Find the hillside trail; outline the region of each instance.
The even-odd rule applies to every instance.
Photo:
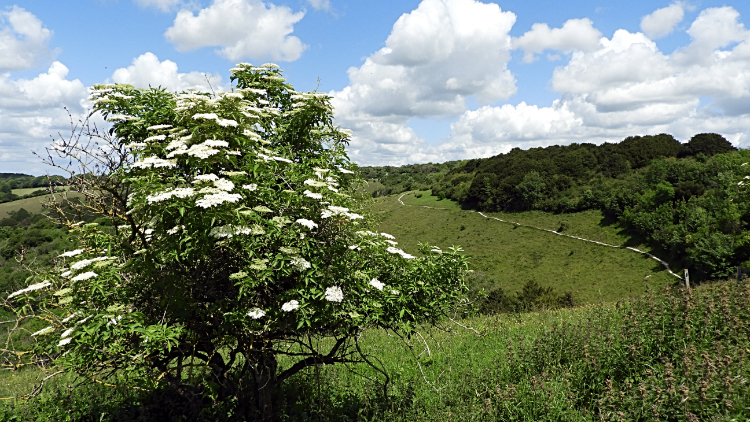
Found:
[[[471,210],[471,212],[475,212],[487,219],[491,219],[510,224],[522,227],[526,227],[530,228],[555,234],[555,235],[562,236],[607,247],[622,249],[627,249],[647,256],[659,262],[666,270],[670,274],[682,280],[682,277],[672,271],[668,264],[668,263],[652,254],[632,247],[613,245],[593,240],[583,238],[576,236],[561,233],[557,231],[519,223],[500,219],[495,217],[490,217],[480,212]],[[401,200],[404,196],[414,192],[407,192],[398,197],[398,202],[403,206],[411,206],[435,209],[449,210],[448,208],[444,208],[419,205],[407,205]]]

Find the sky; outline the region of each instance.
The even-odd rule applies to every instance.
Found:
[[[578,143],[618,142],[628,136],[668,133],[684,143],[697,133],[718,132],[736,146],[750,148],[750,31],[743,22],[750,17],[750,3],[745,0],[646,1],[642,0],[514,0],[493,2],[470,0],[77,0],[63,3],[44,0],[0,1],[0,172],[56,173],[36,156],[58,136],[70,137],[71,122],[85,118],[90,108],[88,86],[99,83],[128,83],[140,88],[158,85],[177,92],[189,88],[230,90],[229,71],[238,62],[277,63],[296,90],[329,92],[335,113],[335,123],[354,132],[347,153],[359,165],[398,165],[487,157],[521,148]]]

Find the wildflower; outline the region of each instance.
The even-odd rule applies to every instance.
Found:
[[[383,290],[383,288],[385,285],[384,283],[380,282],[377,278],[373,278],[369,283],[369,284],[379,290]]]
[[[434,248],[429,251],[432,252],[442,254],[442,250],[441,250],[438,248]]]
[[[63,338],[62,341],[61,339],[57,345],[59,347],[65,346],[71,342],[72,338],[68,337],[70,338]]]
[[[327,187],[327,184],[324,182],[312,179],[308,179],[304,181],[304,184],[307,185],[315,187]]]
[[[400,294],[398,290],[391,290],[391,293],[395,295],[396,295]]]
[[[247,315],[252,318],[255,319],[259,319],[266,315],[266,312],[258,308],[254,308],[256,309],[251,310]]]
[[[58,256],[60,257],[73,257],[85,251],[82,249],[76,249],[78,250],[68,251]]]
[[[48,327],[42,329],[38,331],[31,334],[32,337],[40,335],[44,335],[48,334],[53,331],[54,331],[54,328],[52,326],[48,326]]]
[[[325,294],[325,298],[327,301],[334,302],[341,302],[343,299],[343,292],[340,287],[336,286],[332,286],[334,287],[328,287],[326,290]]]
[[[282,157],[273,156],[275,157],[269,157],[272,159],[278,161],[289,163],[293,163],[294,162],[290,160]]]
[[[98,276],[98,274],[94,272],[90,271],[88,272],[82,273],[71,279],[73,281],[81,281],[90,279],[94,277]]]
[[[9,299],[15,296],[27,293],[33,291],[39,290],[52,285],[52,283],[47,280],[44,281],[39,283],[33,284],[24,289],[15,292],[10,294],[7,299]]]
[[[73,273],[69,270],[67,271],[66,271],[62,273],[61,272],[61,277],[67,277],[71,275],[69,274]]]
[[[385,233],[380,233],[381,236],[386,238],[389,239],[394,240],[395,238],[395,237],[389,234]]]
[[[70,328],[62,333],[61,338],[65,338],[70,336],[75,330],[75,327],[71,328]]]
[[[315,193],[308,190],[306,190],[302,193],[306,196],[315,199],[321,199],[323,198],[322,194],[318,193]]]
[[[299,302],[295,300],[290,300],[292,301],[287,302],[282,305],[282,310],[286,312],[290,312],[299,308]]]
[[[247,175],[247,172],[243,171],[221,171],[220,173],[229,177],[234,177],[242,175]]]
[[[306,227],[309,229],[314,229],[312,228],[318,227],[318,224],[310,220],[304,219],[299,219],[295,222]]]
[[[339,170],[341,173],[348,174],[353,174],[354,172],[343,168],[339,168]]]
[[[243,226],[238,226],[226,225],[224,226],[219,226],[212,228],[209,234],[216,238],[231,238],[235,235],[246,234],[244,235],[251,234],[251,228]]]
[[[247,185],[243,185],[242,188],[250,191],[254,191],[256,190],[258,185],[256,184],[245,184]]]
[[[290,247],[283,246],[279,248],[279,251],[291,255],[299,253],[299,249]]]

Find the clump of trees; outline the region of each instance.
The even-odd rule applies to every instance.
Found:
[[[61,186],[65,184],[65,179],[61,176],[57,175],[53,176],[40,176],[36,177],[18,173],[0,173],[0,203],[9,202],[21,199],[43,195],[49,193],[50,186]],[[24,188],[40,188],[38,190],[26,195],[16,195],[11,192],[15,189],[22,189]]]
[[[275,65],[238,64],[231,72],[235,90],[216,94],[174,93],[155,88],[143,90],[127,85],[96,85],[91,96],[96,110],[113,125],[106,133],[84,127],[79,136],[58,140],[48,152],[52,166],[76,156],[79,167],[69,171],[86,176],[73,178],[68,183],[84,198],[75,208],[106,219],[87,223],[56,207],[60,220],[78,242],[76,249],[60,254],[57,267],[49,271],[39,268],[23,288],[7,297],[22,327],[26,320],[44,321],[46,326],[30,335],[36,341],[33,354],[6,353],[5,358],[27,364],[47,360],[87,379],[151,390],[168,389],[183,398],[189,420],[209,408],[234,421],[250,417],[271,420],[276,388],[305,368],[340,363],[366,363],[385,375],[383,367],[358,341],[365,330],[379,328],[409,337],[424,324],[434,324],[450,317],[466,293],[467,260],[458,249],[443,250],[424,244],[418,258],[399,249],[392,236],[373,231],[356,195],[362,183],[344,150],[349,135],[333,125],[332,109],[327,94],[295,92]]]

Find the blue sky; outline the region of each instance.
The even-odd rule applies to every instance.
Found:
[[[400,164],[491,156],[511,149],[577,142],[614,142],[630,135],[670,132],[683,141],[700,132],[719,132],[737,146],[750,146],[750,34],[743,22],[750,14],[750,3],[743,1],[532,1],[418,0],[345,2],[337,0],[80,0],[73,2],[26,1],[0,1],[0,172],[44,173],[48,171],[30,151],[40,151],[51,142],[50,136],[69,128],[66,106],[76,118],[86,114],[86,87],[101,82],[125,82],[141,87],[160,84],[175,90],[206,87],[204,73],[217,87],[228,88],[228,70],[238,61],[279,64],[297,90],[319,90],[332,94],[338,124],[355,132],[349,152],[354,161],[367,165]]]

